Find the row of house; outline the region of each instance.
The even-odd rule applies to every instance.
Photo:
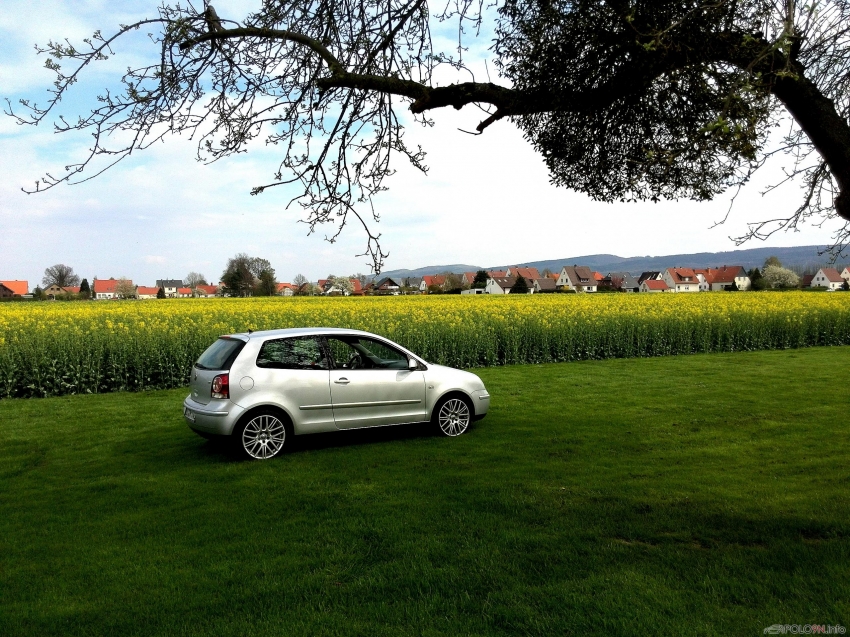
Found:
[[[520,276],[524,278],[531,293],[563,291],[597,292],[600,287],[632,293],[683,293],[730,290],[749,290],[753,284],[743,266],[724,266],[717,268],[668,268],[662,271],[643,272],[638,278],[627,272],[611,272],[604,276],[586,266],[563,266],[560,272],[542,276],[536,268],[514,266],[505,270],[488,271],[485,288],[472,288],[477,272],[464,272],[459,277],[463,294],[509,294]],[[350,285],[341,284],[339,279],[320,279],[313,288],[314,293],[330,296],[395,295],[405,292],[425,292],[446,288],[449,283],[456,285],[457,277],[452,282],[447,275],[428,275],[421,277],[394,278],[386,277],[365,285],[357,278],[349,279]],[[157,280],[155,286],[136,286],[130,279],[93,279],[91,294],[93,299],[106,300],[131,296],[141,299],[156,299],[161,288],[167,298],[212,297],[224,294],[224,285],[200,285],[190,288],[180,280]],[[821,268],[815,274],[802,277],[802,287],[821,288],[837,290],[850,283],[850,265],[840,272],[835,268]],[[0,280],[0,298],[29,295],[28,281]],[[310,284],[277,283],[277,295],[290,296],[306,293]],[[81,288],[52,285],[43,290],[49,299],[64,294],[78,294]]]
[[[643,272],[638,278],[627,272],[613,272],[603,275],[585,266],[563,266],[560,272],[543,276],[534,268],[510,268],[504,271],[489,271],[485,288],[462,290],[463,294],[509,294],[520,275],[526,280],[530,293],[560,291],[597,292],[600,287],[619,290],[630,293],[683,293],[750,289],[753,285],[744,266],[723,266],[716,268],[668,268],[664,270]],[[834,268],[820,268],[816,274],[803,277],[803,287],[821,287],[833,290],[841,289],[847,281],[850,285],[850,265],[840,272]],[[445,275],[422,276],[420,290],[443,286],[447,280]],[[461,282],[466,286],[473,284],[476,272],[466,272],[461,277]]]

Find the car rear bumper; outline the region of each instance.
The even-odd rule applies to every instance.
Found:
[[[183,416],[188,426],[197,433],[217,435],[230,435],[236,423],[245,410],[238,405],[228,400],[215,401],[205,405],[192,400],[191,395],[184,400],[183,407]]]

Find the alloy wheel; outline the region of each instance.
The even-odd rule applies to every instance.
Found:
[[[438,415],[438,423],[441,430],[446,436],[458,436],[465,432],[469,425],[470,421],[470,410],[465,401],[457,398],[451,398],[444,403],[440,409]]]
[[[282,421],[273,415],[264,414],[257,416],[247,423],[242,433],[242,447],[251,458],[263,460],[275,456],[283,447],[286,435],[285,427]]]

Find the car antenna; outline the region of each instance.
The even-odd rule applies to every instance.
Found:
[[[248,328],[247,332],[249,333],[247,334],[252,334],[253,332],[254,331],[250,328]]]

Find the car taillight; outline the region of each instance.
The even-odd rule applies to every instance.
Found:
[[[220,398],[229,399],[229,374],[222,374],[214,377],[211,387],[211,398]]]

